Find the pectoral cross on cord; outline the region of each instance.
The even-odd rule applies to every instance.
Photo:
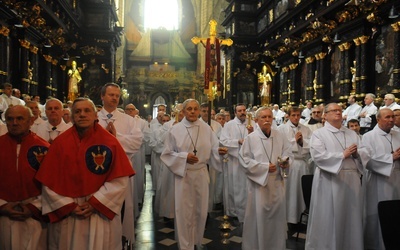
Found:
[[[188,128],[186,127],[187,132],[189,136],[194,149],[193,152],[195,156],[197,154],[197,150],[196,148],[199,135],[199,126],[197,126],[197,134],[195,143],[194,144],[193,139],[190,133]]]

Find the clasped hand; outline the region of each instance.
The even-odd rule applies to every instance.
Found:
[[[224,155],[228,153],[228,148],[224,147],[219,147],[218,150],[219,155]]]
[[[303,142],[302,134],[300,131],[295,134],[295,139],[298,144],[302,146]]]
[[[345,158],[349,158],[347,157],[354,156],[352,157],[356,158],[358,157],[357,146],[356,144],[352,144],[352,145],[345,149],[343,153],[344,157]]]
[[[84,219],[88,218],[93,214],[95,210],[92,206],[92,205],[87,202],[85,202],[80,205],[76,205],[78,206],[72,211],[72,214],[79,218],[80,219]]]
[[[19,202],[9,202],[5,204],[5,205],[1,207],[0,211],[0,215],[3,215],[8,217],[12,220],[20,221],[24,221],[32,216],[32,213],[26,205]]]
[[[112,135],[116,136],[117,132],[116,134],[116,129],[114,125],[113,126],[113,122],[109,122],[106,127],[106,130],[110,132]]]

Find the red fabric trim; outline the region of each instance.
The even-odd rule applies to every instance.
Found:
[[[52,213],[47,214],[51,223],[58,222],[65,218],[66,217],[78,206],[76,203],[70,203],[56,210],[51,212]]]
[[[210,38],[208,38],[206,44],[206,56],[205,65],[204,82],[204,89],[205,93],[207,89],[207,92],[209,88],[210,74],[210,69],[211,65],[210,58],[210,53],[211,49]]]
[[[221,94],[221,81],[220,64],[221,59],[220,56],[220,44],[219,39],[215,39],[216,55],[217,59],[217,63],[216,67],[217,67],[216,71],[217,77],[216,76],[217,82],[217,90],[219,97]]]
[[[105,216],[110,220],[111,220],[115,217],[115,213],[107,207],[104,205],[93,196],[88,200],[88,203],[99,212]]]
[[[25,205],[29,208],[28,209],[32,212],[32,217],[37,220],[39,221],[48,222],[49,222],[48,216],[42,215],[41,209],[40,211],[36,206],[35,206],[30,203]]]

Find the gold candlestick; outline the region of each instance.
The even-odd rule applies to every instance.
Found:
[[[229,221],[229,217],[226,215],[223,216],[223,221],[220,225],[219,227],[221,231],[221,233],[222,241],[221,239],[222,244],[226,245],[230,243],[230,240],[228,239],[230,235],[231,227],[231,225]]]

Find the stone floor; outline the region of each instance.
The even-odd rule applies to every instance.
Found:
[[[174,233],[175,233],[173,221],[166,221],[153,213],[154,192],[152,189],[150,170],[150,166],[146,164],[146,183],[145,200],[139,217],[135,225],[136,237],[136,241],[131,248],[139,250],[173,250],[178,249]],[[204,233],[203,244],[207,250],[218,249],[237,250],[241,249],[241,242],[242,226],[235,220],[230,218],[228,221],[231,225],[224,238],[220,226],[223,221],[223,215],[222,210],[215,209],[213,212],[209,213],[209,217],[207,221],[206,229]],[[299,250],[304,249],[305,239],[305,233],[300,233],[298,241],[296,238],[296,232],[293,226],[289,226],[288,239],[287,238],[286,248]],[[131,247],[125,247],[125,249],[129,249]],[[223,238],[226,241],[223,243]]]

